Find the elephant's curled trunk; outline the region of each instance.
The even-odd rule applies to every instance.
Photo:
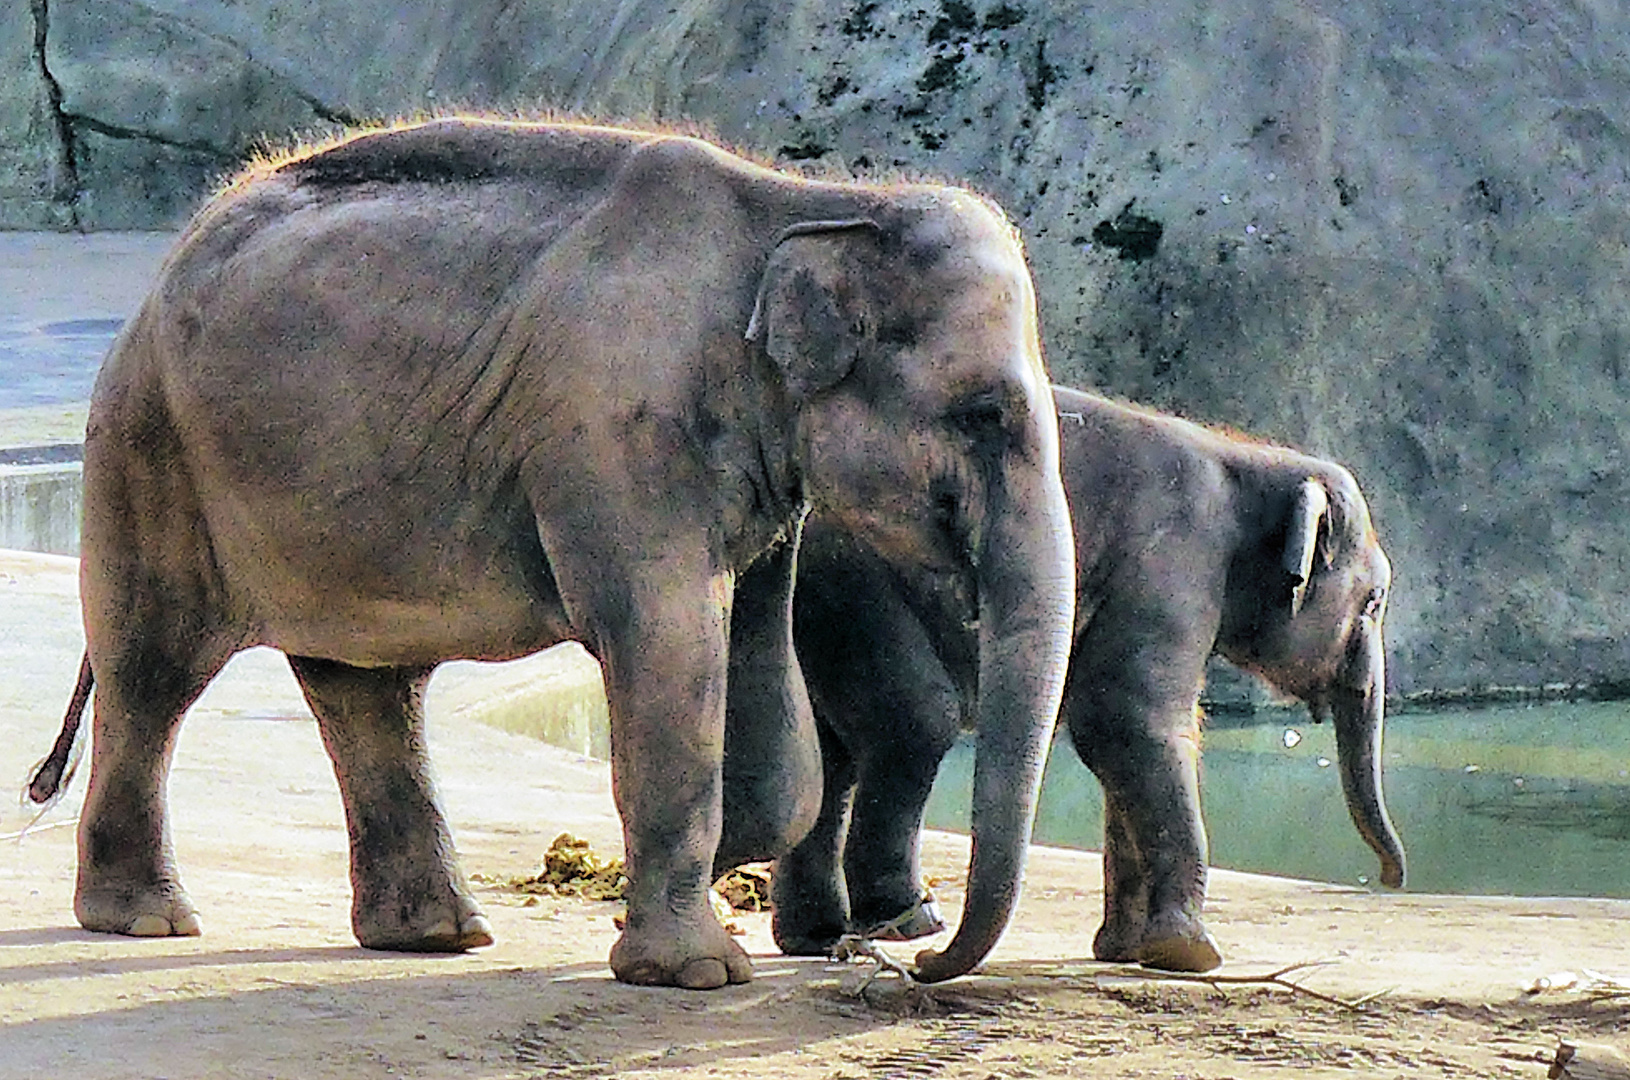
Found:
[[[1382,795],[1382,742],[1384,722],[1385,668],[1380,620],[1364,617],[1357,645],[1351,661],[1349,685],[1338,686],[1333,694],[1332,707],[1342,785],[1349,812],[1360,835],[1378,856],[1381,865],[1380,880],[1390,888],[1402,888],[1405,878],[1405,857],[1402,843],[1390,819]]]
[[[976,756],[971,814],[972,851],[962,917],[952,940],[942,952],[926,950],[917,956],[914,977],[921,982],[938,982],[968,973],[989,954],[1006,928],[1016,908],[1042,774],[1060,702],[1073,631],[1075,579],[1073,535],[1061,484],[1043,479],[1034,491],[1015,492],[1001,526],[988,534],[980,563],[979,678],[976,729]]]

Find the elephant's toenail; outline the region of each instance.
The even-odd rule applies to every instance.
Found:
[[[710,958],[689,961],[681,970],[676,980],[676,985],[688,989],[716,989],[729,983],[729,973],[726,964],[722,961]]]

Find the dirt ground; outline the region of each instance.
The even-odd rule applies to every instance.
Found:
[[[930,988],[885,975],[864,985],[873,965],[784,959],[772,948],[765,914],[736,916],[758,967],[754,983],[705,994],[619,986],[607,970],[614,904],[527,896],[492,885],[480,889],[499,942],[465,956],[429,957],[366,952],[350,939],[344,829],[336,789],[312,722],[280,657],[262,649],[237,658],[184,725],[170,786],[179,861],[206,924],[202,938],[135,940],[85,933],[72,920],[73,818],[85,781],[23,838],[20,809],[0,817],[0,1078],[119,1078],[598,1077],[1034,1077],[1092,1075],[1174,1078],[1370,1076],[1542,1077],[1560,1039],[1630,1046],[1630,999],[1598,1000],[1583,991],[1591,973],[1630,978],[1630,902],[1390,895],[1226,872],[1214,874],[1208,919],[1229,959],[1220,976],[1260,976],[1301,961],[1326,962],[1290,977],[1323,996],[1369,1000],[1360,1011],[1265,984],[1198,985],[1162,982],[1089,959],[1103,899],[1097,855],[1036,848],[1018,919],[981,975]],[[432,751],[467,872],[496,880],[534,872],[545,847],[565,830],[612,854],[620,847],[606,764],[458,719],[456,704],[482,691],[481,673],[447,669],[430,688]],[[0,774],[18,785],[48,747],[74,677],[79,645],[72,559],[0,553]],[[958,910],[968,844],[954,835],[929,835],[927,865],[948,915]],[[1543,977],[1565,988],[1523,993]]]

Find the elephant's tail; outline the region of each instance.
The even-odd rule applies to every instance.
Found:
[[[27,799],[36,804],[46,804],[59,797],[71,779],[78,760],[73,754],[81,724],[83,714],[94,687],[94,678],[87,654],[82,654],[78,680],[57,738],[47,758],[36,767],[26,790]]]

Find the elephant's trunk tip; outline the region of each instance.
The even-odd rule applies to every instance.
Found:
[[[1380,866],[1379,878],[1382,884],[1391,889],[1402,889],[1406,879],[1406,857],[1402,843],[1379,798],[1378,778],[1372,789],[1376,793],[1374,798],[1349,798],[1349,806],[1353,820],[1362,838],[1378,858]]]
[[[928,949],[920,951],[915,958],[915,965],[910,973],[914,981],[925,984],[941,982],[967,974],[973,966],[961,963],[956,958],[946,959],[952,950],[948,948],[942,951]]]
[[[1406,880],[1406,869],[1404,856],[1402,851],[1390,852],[1380,852],[1381,869],[1380,879],[1384,886],[1393,889],[1402,889]]]

